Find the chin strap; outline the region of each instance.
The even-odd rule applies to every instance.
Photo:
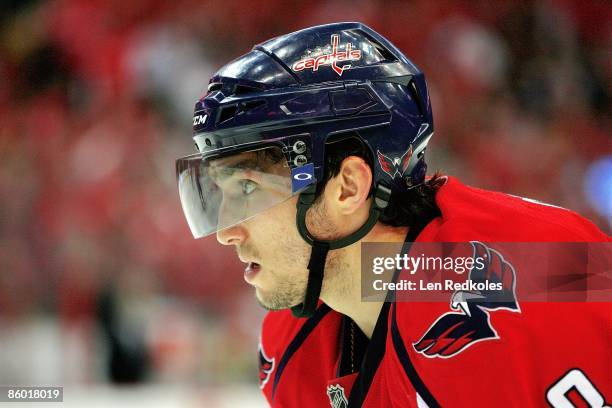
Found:
[[[316,195],[316,184],[310,185],[305,191],[301,193],[297,205],[296,221],[299,233],[306,242],[312,246],[310,260],[308,265],[309,273],[305,297],[302,303],[291,308],[294,317],[311,317],[315,310],[319,299],[323,279],[325,263],[328,251],[348,246],[362,239],[373,227],[381,214],[387,206],[391,195],[391,189],[379,182],[374,190],[374,199],[371,206],[368,219],[358,230],[346,237],[331,241],[321,241],[314,238],[309,232],[306,225],[306,213],[315,201]]]

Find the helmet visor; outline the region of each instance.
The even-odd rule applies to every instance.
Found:
[[[184,213],[194,238],[200,238],[242,222],[287,200],[301,191],[314,182],[313,165],[301,162],[299,167],[294,164],[289,164],[287,151],[283,147],[275,145],[256,149],[245,150],[238,153],[224,154],[220,152],[195,154],[178,159],[176,164],[179,194]]]

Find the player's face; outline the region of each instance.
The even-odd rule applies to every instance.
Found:
[[[298,232],[295,221],[297,196],[259,214],[249,220],[217,232],[217,240],[224,245],[235,245],[239,258],[246,263],[244,278],[247,282],[255,287],[257,299],[264,308],[275,310],[289,308],[302,302],[306,290],[308,275],[307,267],[310,257],[311,247],[303,241]],[[307,222],[309,230],[314,233],[324,227],[326,222],[325,209],[316,203],[308,213]],[[333,262],[333,256],[328,256],[329,261]],[[329,230],[329,225],[324,229]]]
[[[240,224],[217,232],[217,238],[220,243],[227,245],[235,245],[238,257],[246,264],[244,278],[247,282],[255,287],[257,300],[268,309],[284,309],[300,303],[305,291],[308,272],[306,268],[310,252],[309,247],[300,237],[294,224],[296,203],[297,198],[295,197],[266,211]]]

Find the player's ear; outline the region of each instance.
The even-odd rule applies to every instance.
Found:
[[[334,206],[340,215],[349,215],[353,214],[359,209],[364,206],[368,198],[373,176],[372,171],[370,167],[363,158],[356,156],[349,156],[343,160],[338,175],[329,181],[333,183],[329,192]]]

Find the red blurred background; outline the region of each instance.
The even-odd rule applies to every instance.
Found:
[[[0,13],[0,377],[2,384],[146,384],[187,383],[197,386],[243,383],[256,390],[256,350],[259,322],[263,314],[241,277],[242,267],[231,249],[221,248],[213,237],[193,241],[181,211],[175,184],[174,159],[194,151],[191,135],[192,108],[215,70],[263,40],[308,26],[335,21],[363,21],[389,38],[425,72],[431,91],[436,131],[430,150],[430,169],[458,176],[468,184],[533,198],[577,210],[609,234],[612,223],[612,140],[610,136],[610,87],[612,76],[612,7],[609,2],[576,0],[492,2],[354,0],[306,1],[106,0],[4,1]]]

